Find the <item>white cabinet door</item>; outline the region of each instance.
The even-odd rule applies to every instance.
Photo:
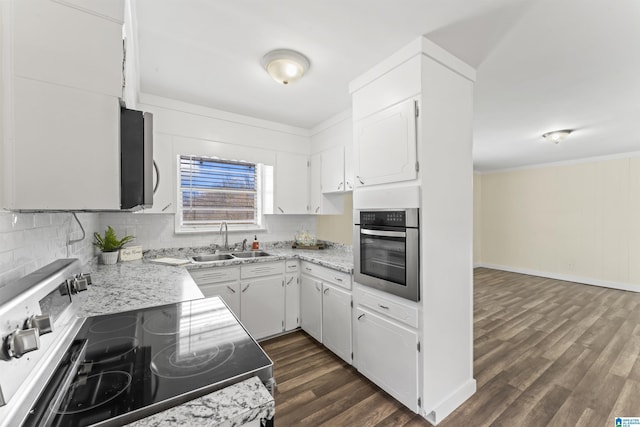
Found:
[[[302,329],[318,341],[322,343],[322,282],[310,276],[305,275],[301,275],[300,294],[300,305],[301,325]]]
[[[321,153],[321,183],[322,193],[332,193],[345,191],[344,164],[344,148],[340,146],[325,151]]]
[[[354,137],[356,186],[364,186],[412,180],[417,178],[416,109],[413,98],[388,108],[356,122],[354,126]]]
[[[309,192],[310,204],[310,213],[315,214],[321,214],[322,206],[322,198],[321,175],[321,154],[316,154],[310,157],[310,188]]]
[[[358,307],[354,312],[354,364],[360,372],[410,409],[417,412],[418,386],[418,353],[417,349],[418,339],[416,332],[387,320],[372,312]]]
[[[164,213],[168,214],[175,213],[177,182],[177,158],[173,154],[173,136],[161,133],[154,133],[153,149],[154,165],[154,172],[153,183],[155,191],[153,198],[153,207],[144,210],[144,213]]]
[[[348,363],[351,364],[352,360],[351,309],[351,293],[324,283],[322,307],[323,314],[322,319],[322,341],[324,345]]]
[[[300,281],[299,276],[296,272],[291,274],[286,274],[285,279],[285,330],[288,331],[292,330],[300,326]]]
[[[284,328],[285,297],[284,292],[284,285],[282,276],[271,276],[267,277],[259,277],[248,280],[241,281],[241,321],[255,339],[259,339],[283,332]]]
[[[345,161],[345,191],[351,191],[354,189],[355,183],[354,160],[353,145],[351,142],[349,145],[345,146],[344,163]]]
[[[120,209],[120,165],[119,132],[120,108],[118,98],[91,92],[30,79],[14,78],[14,141],[8,141],[12,148],[6,155],[4,173],[12,193],[5,194],[7,209],[50,209],[71,210],[94,209]]]
[[[199,287],[205,297],[220,296],[238,318],[241,318],[240,289],[240,285],[239,281],[230,281],[232,282],[227,282],[215,284],[209,284],[199,285]]]
[[[117,15],[119,22],[99,16],[95,12],[66,6],[58,2],[47,0],[35,0],[25,1],[19,0],[12,2],[14,9],[13,30],[14,56],[14,71],[16,76],[48,82],[118,97],[122,90],[122,59],[123,55],[122,40],[123,0],[104,2],[110,14]]]
[[[275,201],[274,213],[279,214],[307,214],[309,206],[309,180],[308,175],[309,173],[308,160],[307,156],[299,154],[283,153],[278,153],[277,156],[275,174],[276,174]]]

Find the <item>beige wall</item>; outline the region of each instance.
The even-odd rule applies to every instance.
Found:
[[[353,207],[353,200],[352,193],[344,193],[344,213],[340,215],[319,215],[317,218],[317,225],[316,227],[318,239],[351,245],[352,243],[353,219],[352,213]]]
[[[479,259],[484,265],[499,266],[557,277],[565,277],[591,283],[640,290],[640,156],[620,159],[484,174],[480,178],[480,218]]]

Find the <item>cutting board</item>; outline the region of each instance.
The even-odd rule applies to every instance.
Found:
[[[181,265],[190,263],[190,261],[184,258],[177,258],[164,257],[160,258],[150,259],[150,261],[164,264],[173,265]]]

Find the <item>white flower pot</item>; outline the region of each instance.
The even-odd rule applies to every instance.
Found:
[[[102,264],[109,265],[116,264],[118,261],[119,251],[115,251],[113,252],[102,252],[101,255],[101,260]]]

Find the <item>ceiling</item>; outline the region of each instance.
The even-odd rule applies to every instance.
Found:
[[[140,54],[141,92],[309,129],[350,107],[349,82],[422,34],[477,69],[474,120],[474,163],[476,170],[484,171],[640,151],[640,128],[636,125],[640,111],[640,1],[570,0],[215,0],[135,0]],[[259,65],[263,54],[278,48],[288,48],[303,52],[310,60],[311,68],[302,80],[286,87],[275,83]],[[568,139],[557,145],[543,141],[541,133],[564,128],[576,129]]]

